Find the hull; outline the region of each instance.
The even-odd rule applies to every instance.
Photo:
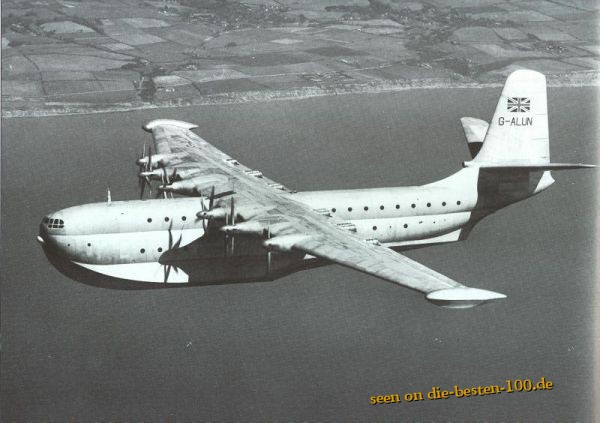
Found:
[[[270,281],[299,271],[326,265],[324,261],[303,255],[273,254],[269,265],[266,254],[255,256],[210,257],[199,259],[191,258],[187,259],[175,258],[139,263],[96,264],[73,261],[44,247],[44,252],[53,266],[68,277],[88,285],[114,289],[146,289],[183,287]]]

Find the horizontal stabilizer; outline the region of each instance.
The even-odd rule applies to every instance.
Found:
[[[460,119],[466,138],[469,143],[483,143],[489,126],[487,122],[483,120],[470,117],[464,117]]]
[[[427,300],[436,305],[451,308],[468,308],[472,307],[495,300],[506,298],[506,295],[488,290],[466,287],[456,287],[458,288],[453,288],[438,290],[431,292],[426,296]]]
[[[464,117],[460,119],[468,145],[470,153],[472,158],[475,158],[479,152],[481,148],[489,126],[488,123],[482,120],[470,117]]]
[[[535,171],[566,170],[588,168],[596,168],[597,165],[577,163],[541,163],[539,164],[523,162],[483,162],[469,161],[464,163],[464,167],[477,167],[487,169],[505,169],[509,170],[512,169],[519,170],[517,169]]]
[[[465,134],[467,140],[467,144],[469,147],[469,151],[471,154],[471,158],[475,158],[481,149],[489,126],[487,122],[483,120],[468,117],[460,118]]]

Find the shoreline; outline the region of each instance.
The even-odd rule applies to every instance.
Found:
[[[281,90],[237,92],[218,94],[191,99],[176,99],[153,103],[144,102],[118,103],[107,105],[101,105],[90,103],[46,103],[47,107],[36,110],[5,110],[5,104],[2,105],[2,118],[19,118],[46,117],[66,115],[78,115],[123,112],[139,110],[189,107],[217,105],[239,104],[274,101],[300,100],[318,97],[343,95],[389,93],[417,89],[448,89],[496,88],[503,86],[503,82],[462,82],[445,79],[425,79],[406,81],[380,81],[362,84],[333,87],[315,87]],[[600,72],[587,72],[564,75],[553,75],[547,76],[547,86],[551,88],[586,87],[600,87]]]

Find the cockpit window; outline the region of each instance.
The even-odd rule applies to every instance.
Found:
[[[64,221],[61,219],[56,219],[45,217],[44,218],[42,222],[44,224],[46,224],[49,229],[57,229],[64,228]]]

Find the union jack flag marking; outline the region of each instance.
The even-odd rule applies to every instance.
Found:
[[[507,105],[507,112],[516,112],[518,113],[523,112],[529,112],[531,108],[531,102],[529,98],[508,98]]]

